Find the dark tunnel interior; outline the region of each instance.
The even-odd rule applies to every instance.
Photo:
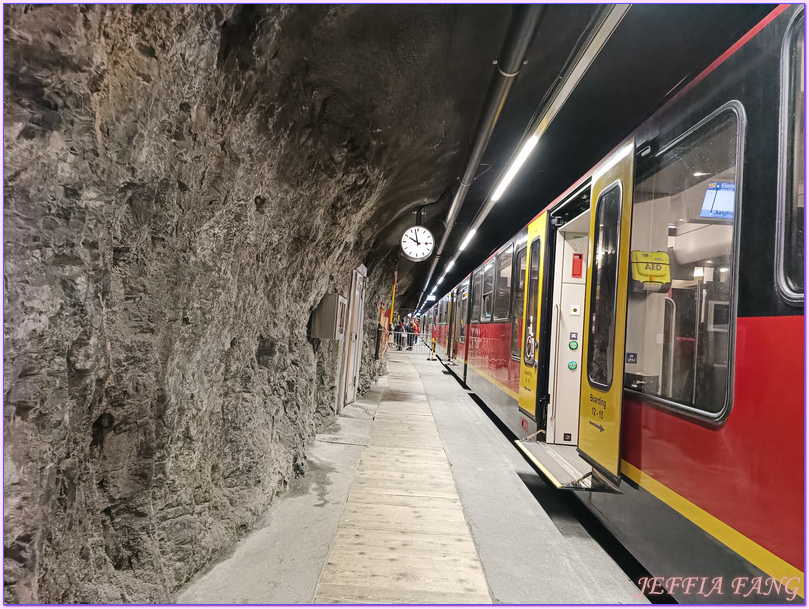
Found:
[[[386,369],[373,352],[380,312],[390,306],[395,272],[398,282],[393,313],[407,314],[420,304],[430,262],[413,263],[401,256],[400,237],[419,218],[439,238],[476,138],[475,129],[514,8],[509,5],[5,5],[4,10],[5,598],[12,603],[161,603],[223,554],[306,468],[306,448],[339,411],[343,342],[312,337],[312,315],[327,295],[349,295],[353,269],[367,269],[358,391],[362,394]],[[641,6],[633,7],[532,158],[441,286],[445,292],[603,157],[609,150],[771,9],[770,5]],[[501,113],[445,250],[452,255],[520,143],[605,10],[603,5],[548,5]]]

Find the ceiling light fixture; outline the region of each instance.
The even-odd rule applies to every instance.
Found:
[[[492,201],[498,201],[506,189],[526,160],[540,139],[537,135],[533,135],[528,140],[518,154],[511,166],[506,173],[503,179],[495,191],[491,198]]]
[[[464,240],[461,244],[458,249],[459,251],[463,251],[465,248],[469,243],[475,234],[476,233],[476,229],[470,229],[470,230],[467,234]]]
[[[452,268],[455,263],[455,260],[451,260],[448,264],[445,269],[445,274]]]

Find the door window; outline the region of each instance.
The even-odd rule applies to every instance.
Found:
[[[459,342],[464,343],[465,341],[465,331],[468,300],[468,289],[467,285],[462,286],[461,290],[462,296],[461,303],[458,315],[459,323],[459,330],[458,334],[459,338]]]
[[[536,317],[537,311],[539,284],[539,273],[541,249],[541,240],[538,236],[531,244],[529,262],[528,296],[525,317],[524,348],[524,361],[526,365],[533,366],[535,362],[535,354],[537,343],[536,329],[538,325]]]
[[[524,246],[518,251],[514,267],[515,275],[514,283],[515,287],[514,294],[514,304],[512,308],[512,325],[511,348],[512,358],[519,359],[521,347],[520,340],[522,335],[523,315],[523,310],[525,286],[526,256],[527,250]]]
[[[590,290],[590,311],[588,347],[588,377],[591,385],[606,390],[612,385],[615,334],[619,241],[622,196],[620,184],[616,184],[601,193],[596,204],[595,219],[593,269]]]

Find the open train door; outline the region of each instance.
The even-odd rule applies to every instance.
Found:
[[[590,235],[585,302],[585,323],[579,413],[579,429],[578,452],[598,471],[617,485],[620,478],[620,445],[627,299],[634,164],[634,140],[630,140],[606,159],[593,174],[591,205]]]
[[[541,299],[544,270],[544,241],[547,223],[547,213],[543,213],[528,225],[527,259],[525,265],[525,277],[517,282],[524,290],[524,310],[516,312],[523,319],[521,343],[520,384],[518,399],[519,407],[519,422],[521,429],[529,435],[536,435],[537,430],[544,429],[545,421],[537,421],[537,392],[539,355],[538,357],[538,342],[539,320],[542,313]],[[519,269],[524,265],[518,260]]]

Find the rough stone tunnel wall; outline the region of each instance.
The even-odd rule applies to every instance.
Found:
[[[508,14],[502,7],[457,8],[359,7],[78,6],[5,5],[5,18],[5,598],[7,602],[113,603],[163,602],[246,531],[303,466],[305,447],[332,404],[339,347],[307,339],[306,326],[312,311],[329,289],[346,293],[351,270],[364,261],[371,269],[364,362],[368,363],[378,295],[390,288],[390,277],[374,266],[390,258],[390,248],[377,260],[367,259],[376,231],[415,204],[437,199],[459,171]]]

